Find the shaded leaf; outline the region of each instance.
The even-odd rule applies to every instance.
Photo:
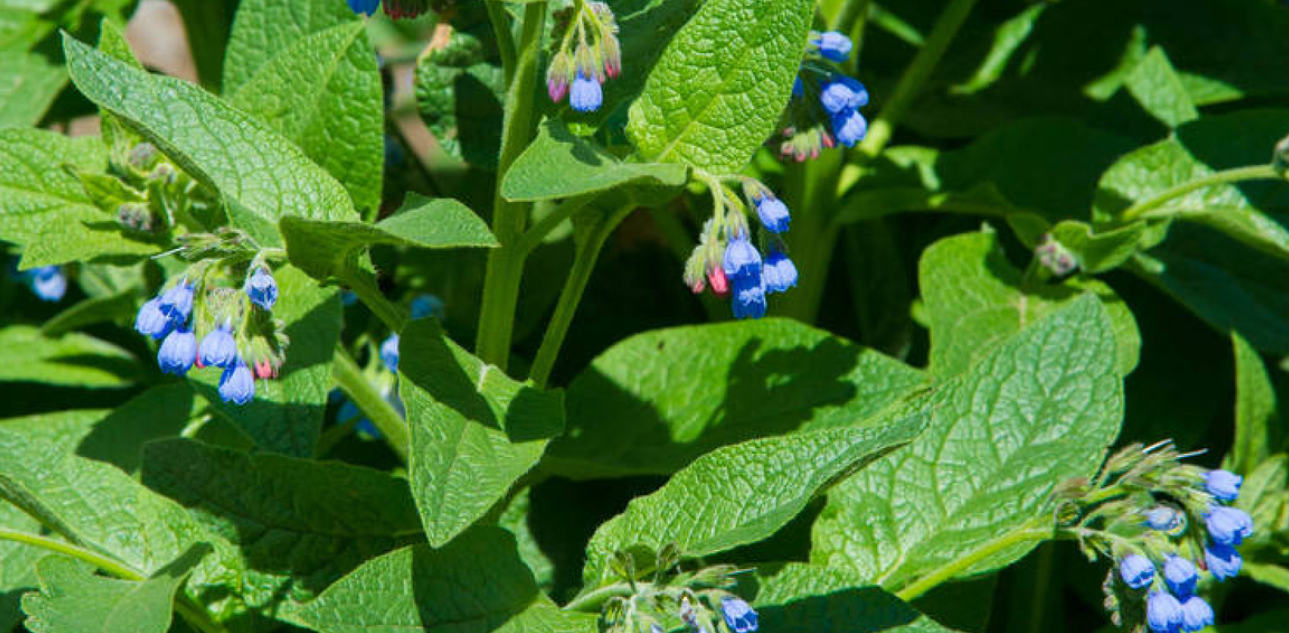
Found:
[[[758,569],[756,578],[757,590],[753,604],[760,614],[760,625],[766,630],[807,633],[844,626],[846,631],[857,633],[933,633],[950,631],[883,589],[871,585],[851,572],[797,563],[791,563],[781,566]]]
[[[60,68],[49,64],[42,56],[25,54],[1,54],[0,59],[0,127],[26,127],[36,125],[67,82],[66,73]]]
[[[0,382],[40,382],[54,385],[96,388],[126,387],[142,373],[137,361],[131,354],[115,345],[83,334],[73,333],[57,338],[44,337],[38,328],[22,325],[15,325],[0,329]]]

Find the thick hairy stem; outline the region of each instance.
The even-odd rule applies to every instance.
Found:
[[[372,422],[392,449],[405,463],[408,456],[410,442],[409,431],[406,423],[381,394],[377,392],[363,374],[355,361],[343,347],[338,345],[335,354],[332,366],[332,377],[336,384]]]

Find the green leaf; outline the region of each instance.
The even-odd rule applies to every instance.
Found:
[[[18,7],[2,6],[0,10],[0,51],[27,52],[56,28],[54,22],[42,18],[38,12]]]
[[[430,199],[415,193],[409,193],[402,208],[393,215],[373,225],[356,222],[321,222],[292,217],[284,218],[280,225],[292,263],[316,278],[325,279],[345,273],[366,249],[379,244],[432,249],[469,247],[483,248],[494,247],[498,244],[484,223],[472,210],[455,200],[446,198]]]
[[[288,47],[311,34],[355,20],[355,13],[344,4],[337,2],[320,2],[313,0],[240,0],[235,16],[224,59],[222,87],[224,94],[234,94],[254,78],[261,68]]]
[[[432,46],[418,61],[413,78],[416,101],[421,118],[446,152],[485,169],[495,170],[500,146],[503,114],[502,104],[505,98],[505,78],[499,60],[495,60],[495,44],[484,41],[491,38],[491,33],[483,23],[475,25],[478,33],[454,29],[443,46]]]
[[[542,126],[537,137],[519,157],[506,174],[502,187],[502,195],[511,200],[534,201],[567,198],[601,192],[628,185],[641,185],[675,189],[684,186],[688,178],[688,169],[682,165],[666,163],[624,163],[593,144],[570,133],[561,121],[551,119]]]
[[[354,220],[358,216],[345,189],[323,169],[309,160],[301,151],[266,124],[231,107],[192,84],[174,78],[151,75],[64,36],[64,48],[72,81],[90,100],[117,116],[174,160],[180,167],[224,196],[231,221],[265,246],[281,243],[274,224],[284,216],[291,215],[324,220]]]
[[[513,537],[502,529],[488,527],[471,530],[441,549],[431,549],[423,545],[403,548],[369,561],[331,586],[318,597],[301,608],[299,616],[304,623],[323,633],[390,633],[414,630],[429,633],[485,633],[498,628],[542,598],[530,572],[519,559]]]
[[[285,333],[291,342],[286,351],[286,360],[277,379],[255,381],[255,398],[246,405],[226,404],[217,393],[221,368],[194,369],[188,373],[189,380],[216,411],[230,420],[261,449],[293,456],[312,457],[320,432],[331,385],[331,364],[342,323],[342,307],[337,290],[321,288],[298,269],[287,266],[274,271],[280,297],[273,310],[273,317],[285,323]]]
[[[24,619],[20,607],[20,601],[23,594],[37,586],[38,580],[35,574],[35,564],[46,552],[26,544],[7,540],[0,540],[0,631],[11,631]],[[11,504],[0,501],[0,526],[12,530],[35,534],[40,532],[40,523]],[[0,422],[0,428],[4,428],[4,422]]]
[[[790,563],[785,565],[757,569],[757,590],[753,605],[757,609],[763,630],[787,633],[803,633],[832,629],[843,623],[846,631],[857,633],[944,633],[950,631],[879,587],[872,586],[851,572],[812,565]]]
[[[410,479],[429,543],[436,547],[448,542],[488,512],[540,459],[549,440],[564,429],[563,398],[559,391],[542,391],[528,384],[515,382],[494,366],[488,366],[449,340],[435,319],[412,320],[400,336],[400,394],[405,405],[411,434]]]
[[[567,393],[568,434],[552,444],[543,467],[563,476],[577,478],[673,473],[714,448],[755,438],[786,434],[796,431],[858,426],[885,407],[914,392],[927,381],[924,373],[873,351],[792,320],[766,319],[762,320],[658,330],[631,337],[606,351],[572,382]]]
[[[136,297],[134,292],[123,292],[117,294],[88,298],[65,309],[45,322],[41,327],[41,331],[45,336],[56,337],[90,325],[107,322],[120,321],[133,318],[137,311]]]
[[[1020,558],[1049,532],[1029,525],[1031,520],[1050,525],[1050,492],[1061,480],[1093,474],[1120,430],[1123,412],[1122,383],[1115,366],[1115,338],[1112,320],[1095,296],[1084,296],[1000,344],[963,374],[946,381],[924,397],[888,414],[890,420],[924,420],[928,429],[903,450],[880,459],[830,491],[827,505],[814,526],[811,562],[854,571],[874,583],[893,590],[946,566],[967,563],[958,576],[987,572]]]
[[[804,509],[811,499],[831,485],[914,438],[922,429],[922,420],[910,418],[890,424],[856,429],[840,429],[796,433],[779,437],[759,439],[717,449],[702,456],[676,474],[658,491],[632,501],[623,513],[601,525],[589,541],[583,579],[588,590],[612,580],[608,562],[613,553],[645,549],[656,552],[673,543],[684,557],[701,557],[760,541],[772,535]]]
[[[233,0],[171,0],[183,20],[185,34],[201,83],[217,91],[221,80],[226,43],[229,39],[232,23],[240,3]]]
[[[269,123],[345,186],[358,208],[376,210],[380,207],[384,156],[384,96],[375,52],[367,39],[363,21],[352,15],[350,21],[300,38],[260,67],[251,79],[230,96],[230,104]]]
[[[1139,357],[1140,337],[1130,310],[1107,285],[1095,279],[1075,277],[1060,284],[1042,284],[1036,281],[1026,282],[1022,273],[1008,261],[999,244],[997,235],[989,230],[942,239],[925,250],[919,265],[919,278],[926,309],[931,319],[931,365],[934,375],[945,377],[959,374],[1017,332],[1078,300],[1086,293],[1093,293],[1105,304],[1115,333],[1115,367],[1120,374],[1128,374],[1136,365]]]
[[[1163,49],[1157,46],[1152,48],[1125,80],[1125,86],[1142,107],[1171,129],[1199,118],[1199,113],[1172,65],[1167,54]]]
[[[1258,582],[1280,590],[1289,594],[1289,569],[1278,565],[1267,563],[1249,562],[1243,566],[1243,570],[1249,577]]]
[[[25,54],[0,54],[0,127],[26,127],[36,125],[67,82],[66,73],[61,68],[51,65],[41,56]]]
[[[1234,505],[1250,514],[1258,528],[1253,536],[1249,539],[1250,549],[1258,549],[1283,539],[1283,533],[1289,526],[1289,464],[1289,455],[1281,453],[1269,457],[1247,472],[1238,498]]]
[[[152,442],[145,447],[142,477],[144,484],[187,507],[197,519],[214,532],[225,536],[245,554],[250,571],[271,577],[292,600],[306,601],[366,560],[420,539],[421,526],[406,480],[382,472],[335,462],[318,462],[268,454],[250,455],[185,439]]]
[[[22,268],[104,259],[135,259],[159,252],[159,246],[124,237],[115,218],[92,204],[78,178],[67,171],[102,172],[107,168],[107,155],[100,140],[90,137],[71,138],[49,131],[33,129],[0,129],[0,239],[24,246]]]
[[[143,581],[122,580],[102,577],[71,559],[59,556],[48,556],[37,563],[36,572],[40,580],[40,592],[24,596],[22,606],[28,617],[24,625],[34,633],[166,633],[171,625],[175,595],[187,576],[211,547],[202,544],[191,548],[176,560]]]
[[[1274,430],[1280,428],[1277,395],[1262,359],[1254,348],[1237,333],[1232,333],[1231,338],[1234,351],[1236,376],[1235,439],[1226,464],[1236,472],[1247,475],[1259,464],[1265,461],[1275,446],[1279,446],[1278,437],[1273,437]]]
[[[650,74],[641,96],[631,106],[627,133],[642,156],[651,162],[678,162],[719,174],[738,173],[777,126],[802,60],[815,4],[812,0],[786,0],[770,3],[735,0],[708,0],[672,40]]]
[[[111,388],[127,386],[143,372],[137,360],[128,352],[112,344],[83,334],[73,333],[57,338],[44,337],[37,328],[20,324],[0,329],[0,382],[39,382],[53,385],[95,388]]]
[[[1067,220],[1060,222],[1050,229],[1052,238],[1073,253],[1077,260],[1081,272],[1088,274],[1098,274],[1117,268],[1127,262],[1139,251],[1142,241],[1146,237],[1148,228],[1145,222],[1134,222],[1121,227],[1098,231],[1087,223]]]

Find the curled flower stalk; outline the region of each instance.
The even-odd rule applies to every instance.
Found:
[[[553,103],[561,103],[567,95],[570,107],[579,112],[594,112],[603,105],[603,85],[607,80],[617,78],[621,72],[622,64],[617,22],[612,11],[605,2],[584,2],[580,0],[568,10],[557,15],[555,30],[557,45],[551,56],[546,75],[548,95]]]

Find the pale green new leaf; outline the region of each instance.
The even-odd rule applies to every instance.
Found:
[[[66,73],[61,68],[51,65],[41,56],[28,54],[0,53],[0,127],[26,127],[36,125],[67,82]]]
[[[187,507],[196,518],[214,532],[222,534],[243,551],[251,571],[280,579],[282,588],[293,600],[306,601],[366,560],[420,539],[420,523],[406,480],[382,472],[336,462],[320,462],[267,454],[250,455],[185,439],[152,442],[145,447],[142,476],[144,484]]]
[[[519,157],[507,172],[502,187],[502,195],[511,200],[532,201],[566,198],[605,191],[632,184],[668,188],[678,188],[684,185],[688,176],[688,169],[682,165],[671,163],[625,163],[589,142],[570,133],[559,120],[552,119],[542,126],[537,137]]]
[[[194,547],[147,579],[141,581],[114,579],[95,575],[92,569],[62,556],[49,556],[37,562],[36,571],[40,581],[40,591],[27,594],[22,601],[23,610],[29,615],[24,625],[34,633],[166,633],[172,621],[174,597],[187,576],[210,548],[204,543]]]
[[[511,487],[539,461],[549,440],[564,429],[563,395],[557,391],[545,391],[511,379],[495,366],[485,364],[449,340],[435,319],[420,319],[410,322],[400,338],[400,394],[405,405],[412,438],[409,467],[412,488],[430,545],[444,545],[480,518],[509,491]]]
[[[285,323],[285,332],[291,343],[286,350],[286,361],[276,379],[255,381],[255,399],[244,405],[225,403],[217,390],[222,369],[218,368],[195,368],[187,374],[190,381],[216,410],[230,420],[261,449],[299,457],[312,457],[319,435],[331,385],[331,366],[342,323],[342,306],[336,289],[324,289],[298,269],[285,265],[274,272],[280,297],[273,310],[273,317]]]
[[[673,473],[703,454],[722,446],[755,438],[808,430],[855,426],[927,383],[925,373],[873,351],[792,320],[765,319],[652,331],[629,338],[606,351],[572,382],[566,395],[569,433],[552,443],[543,468],[573,478]]]
[[[174,160],[180,167],[223,195],[231,221],[264,245],[280,244],[275,223],[284,216],[291,215],[324,220],[355,220],[358,216],[344,187],[269,125],[226,104],[193,84],[173,78],[151,75],[65,36],[64,48],[72,81],[90,100],[117,116]]]
[[[84,334],[74,333],[55,338],[43,336],[37,327],[22,325],[13,325],[0,330],[0,382],[40,382],[54,385],[96,388],[111,388],[127,386],[143,373],[138,361],[127,351],[115,345]]]
[[[652,162],[677,162],[719,174],[738,173],[774,130],[789,96],[802,59],[815,6],[814,0],[780,0],[775,2],[736,0],[708,0],[674,37],[649,75],[641,96],[631,106],[627,133],[641,156]]]
[[[1108,313],[1094,296],[1085,296],[1014,335],[958,377],[947,380],[929,394],[888,415],[891,420],[925,420],[928,429],[904,449],[880,459],[830,491],[828,503],[813,528],[812,562],[853,571],[869,581],[892,590],[968,556],[977,556],[958,575],[986,572],[1016,560],[1050,533],[1050,493],[1057,484],[1069,478],[1092,476],[1119,431],[1123,413],[1122,381],[1115,367],[1115,335]]]
[[[352,15],[350,21],[298,39],[258,69],[253,77],[230,96],[230,104],[269,123],[344,185],[359,208],[376,210],[380,205],[384,156],[384,96],[375,52],[367,39],[363,21]]]
[[[809,633],[832,630],[843,626],[848,633],[947,633],[951,631],[879,587],[873,586],[852,572],[813,565],[791,563],[781,566],[758,567],[756,578],[757,589],[753,605],[757,610],[763,630],[787,633]]]
[[[939,377],[958,375],[1018,331],[1077,300],[1086,293],[1095,294],[1106,306],[1115,334],[1115,366],[1120,373],[1127,374],[1136,366],[1139,355],[1140,336],[1131,312],[1113,290],[1099,280],[1075,277],[1059,284],[1026,283],[1022,273],[1007,260],[994,232],[988,230],[942,239],[925,250],[919,265],[919,278],[926,310],[931,320],[931,369]]]
[[[695,460],[654,493],[633,500],[622,513],[598,527],[587,547],[587,562],[582,574],[586,588],[592,589],[612,580],[608,560],[614,553],[644,549],[655,552],[673,543],[684,557],[702,557],[766,539],[795,517],[814,497],[829,486],[913,439],[923,429],[923,420],[911,417],[888,424],[856,429],[822,430],[754,440],[720,448]]]

